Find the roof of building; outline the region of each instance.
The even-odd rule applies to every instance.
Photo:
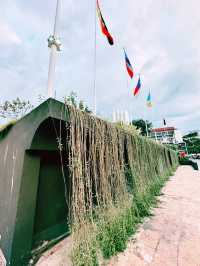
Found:
[[[163,132],[170,131],[174,131],[177,129],[174,127],[163,127],[161,128],[155,128],[150,131],[155,132]]]

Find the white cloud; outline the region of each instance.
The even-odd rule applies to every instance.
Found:
[[[200,39],[199,34],[200,18],[197,0],[177,0],[155,1],[151,0],[131,1],[124,1],[118,0],[112,1],[100,0],[102,11],[108,26],[115,39],[115,45],[111,48],[97,26],[97,95],[98,111],[107,117],[115,109],[128,109],[134,118],[145,117],[156,122],[164,117],[169,117],[170,121],[183,128],[199,127],[199,118],[197,111],[200,100],[199,88],[200,84],[199,78],[200,74]],[[40,93],[45,93],[49,59],[46,39],[52,30],[55,10],[55,1],[27,0],[6,0],[2,5],[2,18],[9,26],[4,26],[4,34],[9,42],[15,44],[22,44],[4,48],[4,54],[0,55],[0,70],[0,78],[10,87],[4,89],[3,97],[19,96],[33,98]],[[63,44],[63,51],[59,54],[56,77],[56,83],[57,94],[60,99],[72,90],[76,90],[80,97],[92,107],[94,50],[94,1],[87,0],[83,1],[62,1],[62,11],[60,25],[60,34]],[[124,45],[127,49],[128,54],[136,72],[141,72],[143,85],[140,96],[136,99],[132,96],[132,90],[138,80],[130,81],[125,70],[122,48]],[[145,101],[149,88],[151,88],[154,105],[151,112],[146,111]],[[0,37],[0,46],[3,41]]]
[[[0,23],[0,45],[3,44],[3,45],[16,44],[21,44],[21,40],[20,38],[15,31],[10,28],[12,27],[8,27],[10,26],[5,23],[1,22]]]

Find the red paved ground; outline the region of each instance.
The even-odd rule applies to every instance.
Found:
[[[137,235],[129,242],[127,250],[111,260],[108,264],[110,266],[142,266],[146,265],[157,266],[200,266],[200,173],[187,166],[182,166],[177,170],[176,174],[172,177],[163,190],[164,195],[160,197],[160,202],[159,207],[154,210],[154,216],[147,220],[141,227]],[[37,264],[39,266],[70,266],[70,262],[68,257],[70,248],[70,240],[65,240],[49,251],[45,254]]]
[[[200,266],[200,173],[187,166],[183,166],[178,169],[176,173],[166,185],[163,191],[164,195],[160,197],[161,203],[159,204],[159,208],[155,209],[154,214],[155,216],[146,221],[141,227],[140,231],[130,242],[127,249],[124,253],[120,254],[109,263],[109,266],[141,266],[145,265],[158,266]]]
[[[36,264],[36,266],[72,266],[70,259],[71,247],[71,239],[72,238],[68,237],[56,245],[51,249],[44,253],[42,257],[40,259]]]

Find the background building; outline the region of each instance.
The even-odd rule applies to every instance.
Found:
[[[127,110],[125,111],[121,111],[119,110],[115,111],[114,109],[112,117],[112,121],[115,123],[118,122],[123,122],[123,123],[128,125],[129,123],[130,125],[130,120],[128,111]]]
[[[183,141],[182,135],[181,132],[174,127],[169,127],[165,126],[160,128],[155,128],[151,129],[150,133],[150,137],[155,140],[161,143],[166,144],[175,144],[182,143]]]

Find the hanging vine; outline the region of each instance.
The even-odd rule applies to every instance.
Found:
[[[72,106],[65,106],[68,114],[67,131],[67,148],[69,155],[70,184],[70,221],[73,229],[76,244],[80,238],[85,241],[88,237],[88,232],[94,232],[96,227],[101,231],[98,226],[99,221],[103,221],[104,226],[110,220],[113,212],[113,217],[126,217],[128,209],[130,210],[132,202],[136,201],[137,195],[146,195],[152,186],[159,183],[161,177],[174,168],[177,164],[176,154],[172,151],[161,145],[135,134],[128,132],[122,128],[94,117],[78,110]],[[97,231],[89,241],[83,245],[76,247],[79,251],[84,247],[90,246],[89,242],[96,241]],[[112,224],[113,221],[108,224]]]

